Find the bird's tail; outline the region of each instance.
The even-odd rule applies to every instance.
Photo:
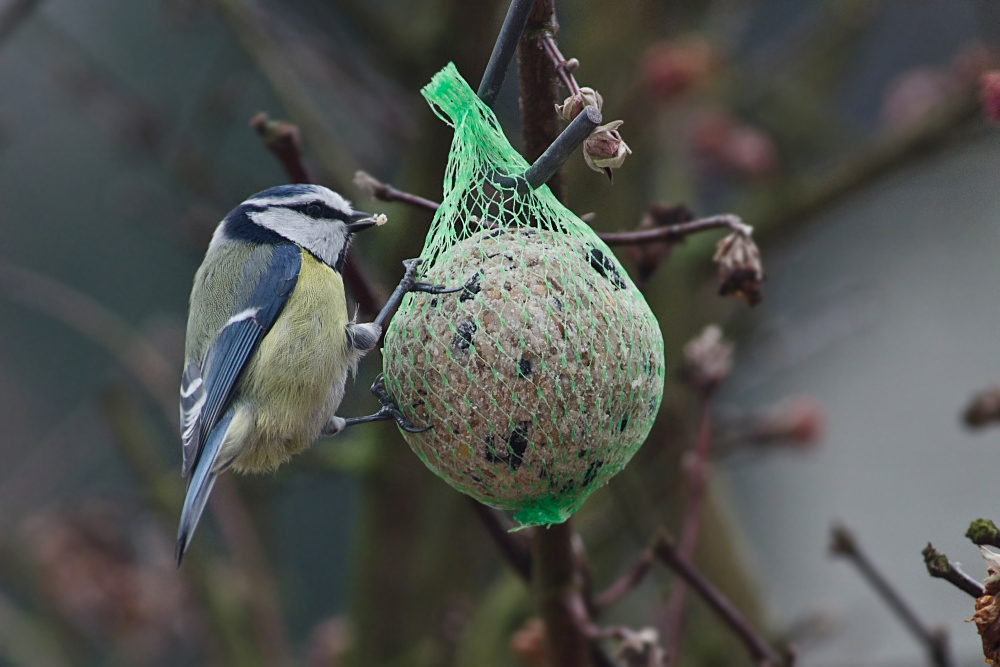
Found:
[[[203,450],[195,466],[189,481],[180,521],[176,549],[176,559],[179,566],[196,527],[205,508],[208,498],[216,480],[218,472],[213,471],[233,418],[234,412],[231,408],[221,418],[208,436]]]

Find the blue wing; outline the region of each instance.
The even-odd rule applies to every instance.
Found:
[[[282,311],[297,282],[301,266],[301,252],[297,245],[285,244],[276,246],[269,264],[249,298],[237,307],[208,350],[201,368],[191,363],[185,370],[181,388],[181,419],[183,450],[183,474],[189,476],[199,462],[205,449],[204,444],[224,413],[229,407],[235,390],[253,354]]]

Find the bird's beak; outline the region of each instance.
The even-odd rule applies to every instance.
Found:
[[[376,225],[378,216],[369,213],[357,211],[351,217],[351,222],[347,223],[346,226],[349,233],[353,234],[364,230]]]

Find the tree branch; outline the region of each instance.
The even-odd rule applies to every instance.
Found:
[[[517,574],[526,581],[530,581],[532,572],[532,559],[530,551],[524,541],[516,537],[503,525],[499,516],[495,511],[469,496],[464,496],[469,504],[480,519],[502,555]]]
[[[646,548],[629,567],[623,575],[593,599],[592,606],[598,614],[614,604],[629,592],[641,584],[652,568],[656,558],[652,549]]]
[[[567,60],[560,51],[554,37],[551,33],[543,33],[540,40],[543,48],[550,59],[557,75],[570,94],[573,95],[580,93],[580,87],[572,73],[580,64],[575,58]]]
[[[699,430],[689,476],[689,485],[683,520],[679,556],[685,561],[689,562],[693,560],[699,534],[711,464],[711,445],[712,435],[711,412],[711,390],[707,389],[703,392],[702,399]],[[675,581],[663,618],[662,629],[668,655],[667,659],[669,665],[677,664],[681,648],[683,633],[683,622],[686,593],[686,585],[684,581]]]
[[[985,592],[983,584],[961,570],[958,565],[950,561],[946,555],[937,551],[929,542],[922,552],[926,568],[931,577],[944,579],[959,589],[975,598],[982,597]]]
[[[789,663],[748,624],[746,620],[725,597],[696,570],[689,562],[678,553],[672,537],[661,529],[653,542],[652,548],[656,556],[697,592],[710,608],[734,633],[742,641],[751,657],[760,667],[776,667]]]
[[[911,607],[895,589],[860,548],[855,537],[845,526],[833,526],[831,533],[832,537],[831,552],[835,555],[848,558],[902,622],[919,641],[924,644],[933,664],[939,667],[950,667],[953,663],[947,647],[947,636],[943,629],[932,629],[927,627],[917,616]]]
[[[745,224],[737,215],[725,214],[683,223],[634,232],[607,233],[599,234],[600,238],[609,246],[638,245],[659,241],[675,243],[693,234],[712,229],[727,228],[747,236],[752,236],[753,227]]]
[[[400,202],[424,211],[435,212],[440,208],[440,204],[422,197],[401,191],[390,185],[380,181],[364,171],[359,171],[355,173],[354,184],[375,199],[388,202]]]

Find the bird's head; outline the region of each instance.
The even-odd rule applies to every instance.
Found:
[[[273,187],[253,195],[227,215],[213,239],[213,244],[220,240],[219,235],[226,239],[257,243],[277,243],[292,242],[304,248],[317,258],[338,271],[342,270],[352,234],[377,224],[377,217],[367,213],[355,211],[347,200],[337,193],[320,185],[302,184]]]

